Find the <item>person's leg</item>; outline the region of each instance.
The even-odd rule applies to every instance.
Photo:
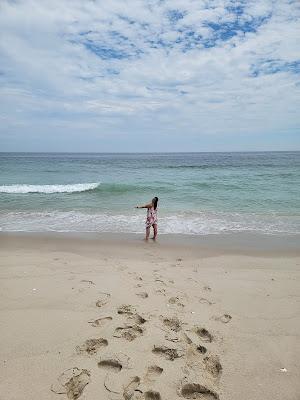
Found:
[[[153,240],[156,240],[157,235],[158,231],[157,224],[154,224],[153,227],[154,233]]]
[[[149,239],[150,231],[150,227],[146,227],[146,233],[145,240],[147,241]]]

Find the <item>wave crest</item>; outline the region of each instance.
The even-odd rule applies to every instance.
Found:
[[[64,185],[60,184],[54,185],[29,185],[25,184],[5,185],[0,186],[0,193],[17,194],[40,193],[52,194],[53,193],[68,193],[83,192],[96,189],[100,184],[99,182],[95,183],[88,183],[70,184]]]

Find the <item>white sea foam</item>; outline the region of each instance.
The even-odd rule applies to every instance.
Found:
[[[85,213],[78,211],[52,211],[50,212],[0,212],[0,230],[5,231],[19,231],[40,232],[45,231],[68,232],[109,232],[132,233],[142,233],[144,230],[144,215],[132,215],[97,213]],[[258,232],[266,234],[295,234],[300,233],[300,216],[266,216],[250,214],[201,212],[203,213],[185,213],[173,215],[161,215],[159,218],[159,232],[165,234],[185,234],[200,235],[241,232],[245,231],[250,232]]]
[[[100,183],[89,183],[71,184],[63,185],[59,184],[55,185],[29,185],[25,184],[5,185],[0,186],[0,193],[16,194],[39,193],[44,193],[48,194],[55,193],[65,193],[82,192],[94,189],[98,187]]]

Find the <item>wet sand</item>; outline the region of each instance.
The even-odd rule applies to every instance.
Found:
[[[249,400],[261,398],[273,400],[299,400],[300,384],[300,297],[299,293],[300,271],[300,252],[297,237],[270,237],[254,235],[224,235],[201,237],[168,236],[160,237],[158,243],[144,243],[138,235],[2,234],[0,236],[0,263],[1,285],[0,297],[1,367],[0,399],[11,400],[70,399],[91,400],[102,399],[149,400],[198,399]]]

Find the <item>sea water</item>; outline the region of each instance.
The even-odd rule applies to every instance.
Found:
[[[164,233],[187,234],[212,234],[248,231],[269,234],[293,234],[300,233],[300,152],[253,152],[235,153],[192,153],[134,154],[0,153],[0,231],[11,231],[138,232],[144,231],[145,211],[133,207],[150,202],[154,196],[159,196],[159,232]]]

